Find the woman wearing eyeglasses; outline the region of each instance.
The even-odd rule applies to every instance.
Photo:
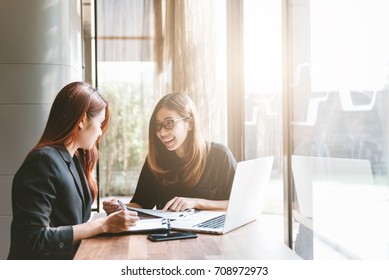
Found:
[[[149,142],[148,155],[142,169],[136,190],[129,206],[150,209],[154,208],[173,211],[181,211],[192,208],[214,210],[225,210],[227,206],[236,167],[236,161],[229,149],[221,144],[205,141],[201,132],[198,114],[192,101],[186,93],[172,93],[163,97],[157,104],[150,119],[149,130]],[[103,207],[108,214],[119,209],[117,202],[113,201],[103,202]]]

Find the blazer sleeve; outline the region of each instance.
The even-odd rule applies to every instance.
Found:
[[[62,177],[64,172],[65,162],[53,156],[53,153],[39,151],[31,154],[25,161],[14,177],[12,192],[13,218],[11,240],[11,251],[22,252],[27,256],[40,255],[65,252],[71,250],[73,246],[73,230],[71,225],[54,226],[51,222],[51,218],[54,202],[59,198],[58,193],[63,183]]]

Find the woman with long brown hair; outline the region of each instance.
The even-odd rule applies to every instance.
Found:
[[[93,170],[98,158],[97,144],[108,127],[109,109],[107,101],[92,87],[88,84],[83,82],[74,82],[65,86],[58,94],[53,102],[46,126],[42,136],[38,143],[29,153],[14,177],[12,188],[12,202],[13,218],[11,226],[11,244],[8,259],[72,259],[77,249],[80,240],[100,233],[125,231],[130,226],[135,224],[138,218],[136,212],[129,212],[121,211],[107,217],[90,221],[92,203],[97,197],[97,185],[93,177]]]
[[[140,175],[136,190],[129,206],[151,209],[155,207],[162,210],[181,211],[194,208],[199,209],[219,210],[227,208],[228,201],[236,168],[236,161],[229,149],[222,144],[205,141],[202,135],[198,114],[193,102],[186,93],[179,92],[166,95],[157,103],[150,120],[149,127],[149,142],[148,155]],[[116,200],[103,202],[103,207],[107,213],[111,213],[119,209]]]

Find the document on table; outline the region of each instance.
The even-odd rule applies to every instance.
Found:
[[[147,209],[131,207],[127,207],[128,210],[134,211],[156,217],[165,218],[172,220],[182,219],[187,217],[199,211],[192,209],[188,209],[184,211],[177,212],[173,211],[165,211],[153,209]]]
[[[167,218],[157,217],[159,218],[150,218],[140,219],[137,221],[135,226],[130,226],[126,232],[123,233],[143,233],[162,232],[166,232],[170,230],[170,220]],[[92,219],[96,219],[105,217],[107,213],[95,213]]]

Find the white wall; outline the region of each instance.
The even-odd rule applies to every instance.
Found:
[[[12,218],[11,195],[11,187],[13,177],[28,152],[37,142],[43,131],[52,102],[55,96],[62,87],[69,82],[82,79],[82,45],[81,0],[0,0],[0,125],[1,129],[0,142],[0,259],[6,259],[8,254],[10,239],[10,225]]]

